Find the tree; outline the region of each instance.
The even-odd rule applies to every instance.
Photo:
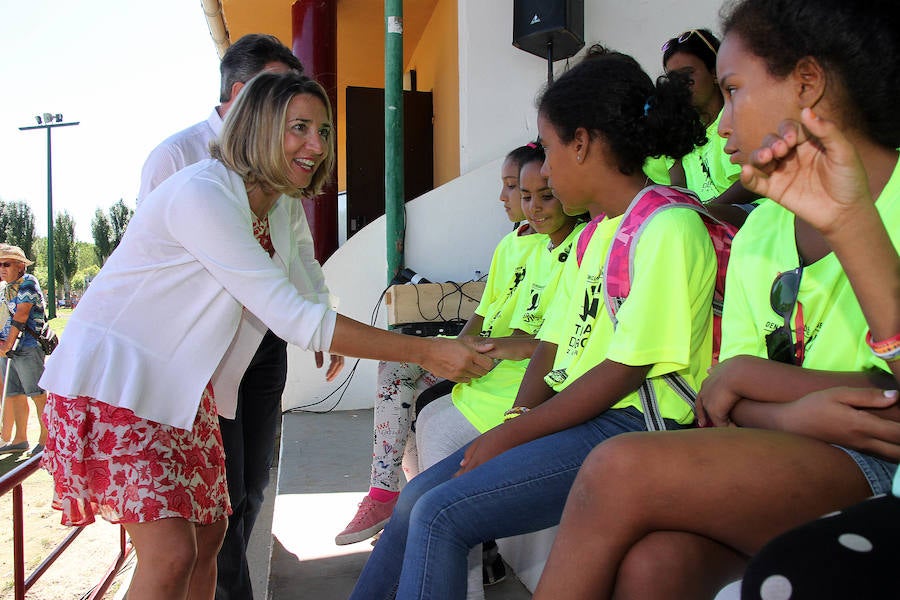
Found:
[[[102,266],[97,259],[96,252],[94,244],[88,242],[76,241],[76,251],[78,270],[80,271],[85,269],[90,266],[97,266],[98,268]]]
[[[110,253],[119,245],[125,232],[128,223],[133,215],[133,211],[127,207],[122,199],[120,199],[109,208],[109,219],[111,228],[110,243]]]
[[[100,268],[96,265],[90,265],[78,271],[72,279],[72,289],[80,294],[83,294],[89,283],[91,281],[96,277],[100,270]]]
[[[54,243],[55,281],[63,287],[66,299],[70,297],[71,291],[71,281],[78,269],[77,253],[74,233],[75,229],[74,220],[66,210],[56,215],[54,230]]]
[[[97,208],[93,219],[91,223],[91,227],[95,250],[97,259],[101,267],[112,252],[111,239],[111,227],[109,219],[102,209]]]
[[[42,288],[46,293],[48,278],[47,255],[47,237],[38,237],[33,241],[32,250],[35,264],[31,267],[31,271],[38,280]]]
[[[6,231],[11,219],[11,214],[9,210],[12,203],[4,200],[0,200],[0,239],[4,243],[10,243],[7,238]]]
[[[29,205],[23,201],[9,202],[0,200],[0,241],[20,247],[30,259],[35,258],[32,249],[35,238],[35,219]]]

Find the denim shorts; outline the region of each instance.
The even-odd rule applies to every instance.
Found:
[[[39,387],[38,383],[43,373],[44,367],[44,354],[40,347],[34,346],[18,349],[12,358],[6,358],[2,359],[3,376],[6,374],[7,365],[9,365],[9,373],[5,395],[9,396],[22,395],[33,396],[43,394],[44,390]]]
[[[897,468],[897,463],[896,463],[838,445],[833,445],[848,454],[856,463],[865,476],[874,495],[886,494],[891,492],[893,478]]]

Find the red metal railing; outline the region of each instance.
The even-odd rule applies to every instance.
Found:
[[[20,465],[0,478],[0,497],[12,490],[13,514],[13,548],[14,600],[25,600],[25,594],[82,531],[85,527],[76,527],[56,546],[35,570],[26,577],[25,572],[24,543],[24,519],[22,483],[40,468],[40,457],[42,453],[38,453],[25,461]],[[117,572],[125,561],[132,549],[131,543],[126,537],[125,529],[120,526],[120,553],[99,583],[88,596],[89,600],[95,600],[102,597],[113,581]]]

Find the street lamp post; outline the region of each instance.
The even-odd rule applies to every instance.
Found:
[[[64,123],[62,114],[43,113],[34,117],[38,125],[21,127],[20,130],[46,129],[47,147],[47,214],[48,232],[47,236],[48,244],[48,278],[47,287],[49,302],[47,319],[56,318],[55,273],[53,234],[52,182],[51,128],[78,125],[80,122],[72,122]]]

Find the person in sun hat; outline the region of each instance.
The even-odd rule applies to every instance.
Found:
[[[0,277],[6,284],[3,290],[3,317],[4,325],[0,333],[0,352],[3,374],[8,374],[5,392],[4,422],[10,421],[5,415],[10,414],[15,427],[15,434],[11,425],[3,431],[10,436],[9,441],[0,446],[0,453],[22,452],[30,449],[27,437],[28,406],[27,397],[31,397],[39,414],[43,411],[46,394],[38,384],[44,368],[44,353],[35,336],[26,334],[26,331],[39,332],[45,323],[45,304],[38,280],[34,275],[26,273],[26,268],[33,263],[18,246],[3,244],[0,248]],[[32,453],[41,452],[46,441],[47,432],[42,422],[38,444],[32,449]]]

